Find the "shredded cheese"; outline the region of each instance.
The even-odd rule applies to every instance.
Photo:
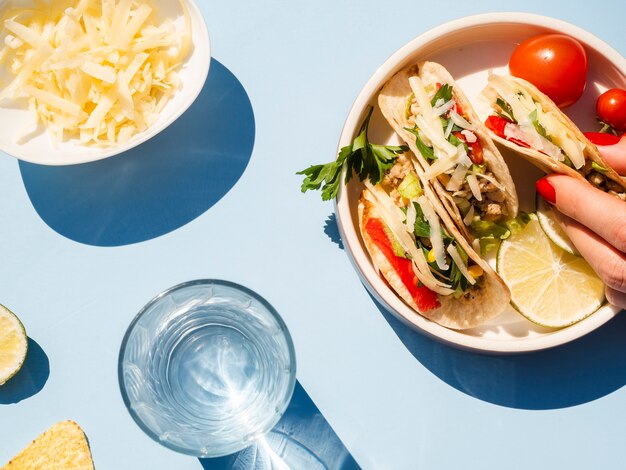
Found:
[[[147,0],[58,0],[54,2],[35,0],[31,8],[10,8],[2,19],[5,28],[0,58],[11,80],[0,94],[0,101],[27,98],[29,107],[52,135],[55,142],[76,138],[81,144],[106,146],[126,142],[155,122],[160,112],[182,84],[177,72],[191,50],[191,19],[184,0],[179,0],[183,12],[184,28],[178,31],[172,19],[160,19]]]
[[[435,151],[439,150],[450,158],[456,153],[456,148],[446,140],[440,119],[435,113],[429,99],[427,92],[421,79],[416,76],[411,76],[409,79],[410,86],[419,107],[419,112],[415,119],[415,123],[428,138],[435,147]]]
[[[464,118],[459,114],[453,110],[453,111],[450,112],[449,116],[451,121],[458,126],[464,129],[473,130],[473,126]]]
[[[442,282],[435,278],[431,271],[426,258],[422,250],[416,246],[412,233],[408,232],[406,226],[403,222],[404,218],[404,214],[395,204],[387,193],[379,186],[372,185],[369,181],[365,180],[364,185],[376,199],[376,205],[380,212],[385,222],[402,248],[410,255],[414,271],[419,280],[430,289],[442,295],[448,295],[454,292],[449,285]]]
[[[471,205],[466,215],[463,219],[463,221],[466,226],[470,226],[473,220],[475,210],[473,205]]]
[[[453,260],[464,277],[468,280],[469,284],[473,285],[477,282],[471,274],[470,274],[466,265],[463,261],[456,247],[452,244],[448,246],[447,251],[450,255]]]
[[[482,201],[482,197],[476,175],[470,173],[470,174],[467,175],[466,180],[472,193],[476,199],[476,200],[481,201]]]
[[[530,145],[533,149],[541,151],[559,160],[563,160],[561,149],[569,158],[576,169],[582,168],[586,162],[583,151],[584,145],[572,133],[568,125],[551,112],[544,110],[540,103],[535,102],[526,90],[509,82],[505,77],[490,75],[489,84],[503,100],[509,104],[520,126],[521,131],[509,129],[507,137],[519,138]],[[537,121],[546,131],[554,143],[551,142],[540,135],[529,120],[529,116],[533,111],[537,111]],[[518,137],[519,132],[523,132],[524,136]]]

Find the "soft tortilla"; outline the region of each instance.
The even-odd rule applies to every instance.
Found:
[[[609,170],[602,174],[617,183],[626,190],[626,183],[620,175],[604,161],[595,145],[590,142],[567,115],[563,113],[549,97],[540,91],[532,84],[520,78],[509,76],[502,77],[513,83],[518,87],[526,91],[544,110],[552,113],[564,126],[568,128],[583,146],[583,153],[586,161],[591,161]],[[499,143],[519,154],[532,164],[536,166],[547,174],[556,173],[568,175],[583,181],[587,181],[585,177],[575,169],[568,166],[564,163],[536,150],[522,146],[498,136],[489,129],[490,136]],[[481,93],[495,108],[495,102],[498,95],[490,84]]]
[[[468,100],[447,70],[439,64],[432,62],[425,62],[412,65],[400,71],[389,80],[382,89],[378,98],[379,107],[387,120],[392,127],[407,143],[419,162],[422,172],[419,176],[423,179],[423,172],[430,166],[426,159],[420,153],[415,144],[415,136],[403,128],[411,127],[406,116],[406,104],[412,93],[408,78],[415,75],[422,77],[435,77],[436,82],[452,85],[454,97],[468,116],[468,120],[475,128],[475,132],[483,149],[483,156],[486,167],[503,187],[508,218],[513,218],[517,215],[519,204],[514,184],[508,168],[497,148],[489,136],[488,130],[476,114]],[[426,183],[433,186],[441,201],[455,223],[457,227],[468,240],[474,239],[463,222],[463,216],[451,195],[437,178]]]
[[[466,252],[471,259],[482,267],[484,271],[484,281],[482,288],[471,291],[471,295],[458,298],[451,296],[439,296],[440,307],[425,312],[420,311],[407,289],[383,253],[372,240],[364,229],[370,218],[381,218],[375,204],[375,198],[368,190],[364,190],[358,205],[359,227],[364,244],[371,257],[373,264],[395,292],[412,308],[426,318],[445,327],[460,330],[472,328],[482,324],[501,313],[508,306],[510,299],[510,292],[503,282],[485,261],[481,259],[462,236],[458,232],[447,214],[442,214],[443,207],[436,201],[434,193],[429,188],[424,187],[425,193],[441,218],[441,223]]]

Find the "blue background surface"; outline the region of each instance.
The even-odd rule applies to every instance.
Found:
[[[176,454],[152,442],[133,422],[120,397],[116,371],[119,346],[128,323],[147,300],[172,285],[196,278],[221,278],[243,284],[265,297],[284,317],[296,344],[299,382],[360,466],[367,469],[623,468],[626,463],[626,320],[621,316],[589,336],[554,350],[523,356],[485,356],[451,349],[413,332],[389,315],[368,295],[342,249],[330,203],[323,203],[317,194],[300,195],[299,169],[334,158],[339,134],[352,103],[369,76],[400,46],[436,25],[467,15],[502,10],[531,12],[559,18],[589,30],[624,54],[626,3],[534,0],[499,2],[316,1],[199,2],[211,33],[213,62],[206,85],[197,103],[165,133],[119,158],[71,168],[37,167],[0,154],[0,301],[20,315],[29,333],[31,351],[24,370],[0,392],[0,465],[56,421],[74,419],[87,431],[97,469],[211,469],[207,462]]]

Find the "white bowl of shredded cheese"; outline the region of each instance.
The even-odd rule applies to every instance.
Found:
[[[204,86],[210,65],[210,44],[207,28],[198,6],[191,0],[8,0],[1,4],[0,62],[0,150],[21,160],[44,165],[63,165],[90,162],[117,155],[138,145],[162,131],[179,117],[195,100]]]

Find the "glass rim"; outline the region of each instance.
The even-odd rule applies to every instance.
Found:
[[[161,440],[157,434],[148,427],[132,408],[125,384],[123,361],[129,339],[136,325],[151,307],[174,292],[198,285],[218,285],[242,292],[259,302],[271,315],[277,322],[284,336],[288,351],[290,367],[288,390],[280,410],[276,414],[277,418],[269,422],[267,428],[260,431],[259,436],[266,434],[274,427],[284,414],[291,401],[295,388],[297,367],[295,350],[292,337],[286,324],[276,309],[264,298],[254,291],[242,285],[230,281],[218,279],[198,279],[180,283],[160,292],[145,304],[134,317],[127,328],[121,343],[117,362],[118,382],[122,399],[127,410],[140,429],[153,440],[163,446],[179,453],[200,458],[212,458],[226,456],[244,449],[238,447],[226,452],[211,454],[202,454]],[[254,443],[253,439],[250,444]]]

